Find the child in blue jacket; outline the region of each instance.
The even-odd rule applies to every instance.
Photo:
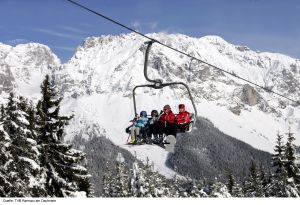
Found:
[[[132,127],[131,128],[131,143],[135,143],[136,141],[136,137],[139,137],[141,130],[146,127],[147,123],[148,123],[147,112],[145,111],[141,111],[140,113],[140,117],[134,122]]]

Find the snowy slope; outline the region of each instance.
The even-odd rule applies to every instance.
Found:
[[[55,55],[45,46],[37,44],[27,44],[14,47],[0,44],[0,65],[9,67],[14,78],[14,89],[29,97],[37,97],[39,93],[38,88],[42,78],[47,73],[51,74],[61,93],[65,97],[62,109],[63,113],[74,113],[76,117],[68,128],[67,140],[71,139],[73,135],[88,124],[97,124],[100,128],[100,132],[106,132],[106,136],[116,144],[134,153],[144,161],[147,156],[163,174],[170,176],[174,173],[165,166],[165,161],[168,153],[156,146],[140,146],[130,147],[124,144],[127,138],[124,131],[133,115],[132,90],[135,85],[146,84],[143,74],[143,64],[145,48],[144,39],[134,34],[127,34],[118,36],[104,36],[87,38],[74,55],[66,64],[61,64]],[[285,100],[255,88],[258,93],[258,102],[253,105],[246,104],[242,97],[244,82],[223,74],[204,65],[193,61],[189,70],[190,59],[182,55],[154,43],[150,54],[149,75],[154,78],[163,78],[164,82],[179,81],[188,83],[195,98],[199,115],[208,118],[224,133],[241,140],[259,149],[272,152],[277,132],[286,133],[289,125],[295,133],[297,145],[300,145],[300,108]],[[208,36],[200,38],[193,38],[179,34],[148,34],[152,37],[210,63],[288,96],[293,99],[300,99],[300,60],[280,54],[255,52],[246,47],[233,45],[216,36]],[[187,104],[188,110],[193,109],[182,86],[160,90],[141,89],[137,93],[137,102],[138,110],[145,110],[149,112],[153,109],[160,109],[166,104],[170,104],[177,113],[177,105],[182,102]],[[237,108],[241,114],[235,114],[230,110]]]

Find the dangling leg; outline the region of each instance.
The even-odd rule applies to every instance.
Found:
[[[172,123],[172,124],[169,123],[168,125],[167,123],[166,132],[165,131],[166,135],[174,135],[172,136],[176,137],[176,124]]]
[[[136,142],[139,141],[140,141],[140,132],[141,128],[140,127],[136,127],[135,129],[136,137]]]
[[[158,130],[159,130],[158,135],[158,143],[162,143],[163,142],[164,134],[166,133],[166,129],[165,124],[161,123],[159,123]]]
[[[149,127],[149,134],[148,132],[149,137],[148,135],[150,142],[152,139],[152,134],[155,140],[155,132],[154,128],[155,130],[154,124],[150,124]]]
[[[155,122],[153,125],[153,129],[154,141],[157,142],[159,141],[159,132],[160,134],[159,127],[160,126],[159,122]]]
[[[131,130],[131,143],[134,143],[132,144],[136,143],[138,134],[139,134],[139,128],[134,126],[132,126],[130,132]]]

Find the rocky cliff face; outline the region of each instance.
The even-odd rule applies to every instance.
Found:
[[[248,105],[253,106],[257,104],[259,100],[259,95],[257,91],[251,86],[249,84],[245,84],[243,87],[241,99],[242,101],[243,102]]]
[[[54,68],[60,66],[60,61],[54,53],[47,46],[35,43],[21,44],[14,47],[6,45],[0,43],[0,93],[4,94],[13,90],[18,93],[23,95],[36,96],[39,92],[39,87],[45,74],[53,72]]]
[[[3,91],[3,93],[8,93],[12,91],[13,89],[13,83],[15,80],[10,69],[8,65],[4,64],[3,64],[1,65],[0,66],[0,95]]]

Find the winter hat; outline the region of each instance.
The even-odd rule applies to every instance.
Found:
[[[147,112],[145,111],[141,111],[140,114],[141,115],[145,117],[147,116]]]
[[[185,105],[183,104],[179,104],[179,109],[182,108],[186,109],[185,108]]]
[[[151,112],[151,116],[158,116],[158,111],[156,110],[152,110]]]
[[[166,105],[162,108],[165,110],[171,110],[171,107],[168,105]]]

